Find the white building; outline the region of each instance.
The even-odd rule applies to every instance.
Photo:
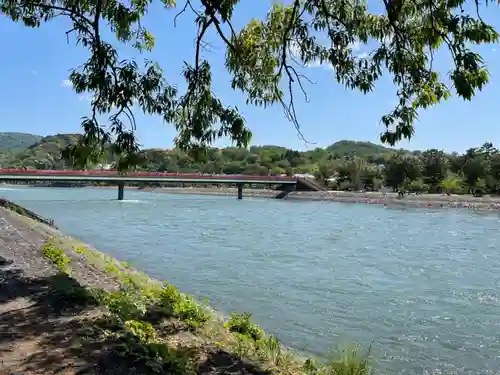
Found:
[[[311,174],[307,173],[303,174],[295,174],[292,176],[298,178],[311,179],[315,179],[315,176]]]

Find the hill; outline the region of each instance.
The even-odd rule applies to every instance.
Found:
[[[163,171],[198,171],[206,173],[222,173],[233,174],[242,173],[267,175],[270,171],[275,174],[286,173],[312,173],[318,169],[318,164],[325,163],[334,159],[340,159],[354,156],[365,159],[370,163],[381,164],[389,157],[396,152],[396,150],[368,142],[360,142],[343,140],[324,148],[319,148],[309,151],[301,152],[274,145],[253,146],[248,149],[242,149],[231,147],[219,149],[215,148],[209,149],[206,162],[197,162],[188,155],[177,149],[145,149],[140,153],[143,160],[141,169]],[[20,168],[24,167],[28,168],[53,169],[68,167],[66,162],[61,159],[61,151],[78,140],[79,134],[59,134],[41,138],[35,143],[28,146],[21,150],[11,149],[0,157],[0,166],[5,167]],[[33,135],[28,135],[34,139],[38,139]]]
[[[341,140],[327,147],[326,150],[332,154],[336,154],[340,156],[353,156],[364,157],[376,155],[390,155],[398,151],[406,152],[410,153],[410,151],[404,150],[399,150],[372,143],[372,142]]]
[[[24,150],[30,146],[40,141],[42,137],[38,135],[25,133],[11,132],[0,132],[0,152],[7,152],[5,151],[13,152],[20,151]]]
[[[45,137],[40,137],[37,142],[22,150],[17,152],[10,152],[2,158],[0,158],[0,163],[3,168],[21,168],[25,167],[29,168],[48,169],[56,169],[68,167],[61,157],[61,151],[68,146],[75,143],[81,135],[77,134],[59,134]]]

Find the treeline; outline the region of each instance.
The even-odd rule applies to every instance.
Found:
[[[393,191],[425,193],[468,194],[480,195],[485,194],[498,194],[500,190],[500,152],[490,143],[486,143],[479,147],[469,149],[463,154],[454,153],[448,154],[435,148],[421,152],[408,153],[396,152],[379,165],[370,164],[358,157],[345,158],[318,165],[317,177],[333,188],[341,190],[361,189],[378,190],[383,186],[390,187]]]
[[[386,149],[373,149],[374,153],[370,154],[366,152],[355,153],[356,143],[352,142],[353,152],[340,153],[335,151],[335,147],[302,152],[272,146],[266,147],[253,147],[248,150],[236,149],[210,149],[203,163],[196,162],[186,154],[177,151],[166,153],[162,150],[147,150],[143,152],[144,163],[139,169],[151,171],[196,171],[213,174],[241,174],[268,175],[307,173],[312,175],[321,183],[334,190],[379,190],[385,186],[395,191],[407,191],[423,193],[475,194],[496,193],[500,192],[500,152],[489,143],[468,150],[463,154],[455,153],[449,154],[436,149],[412,152],[403,150],[397,151]]]
[[[304,174],[311,174],[321,183],[332,189],[341,190],[379,190],[384,187],[397,191],[427,192],[432,193],[479,194],[500,192],[500,153],[490,142],[468,150],[463,154],[448,153],[435,149],[419,151],[395,150],[367,142],[341,141],[326,147],[303,152],[276,146],[255,146],[247,149],[235,148],[210,148],[203,159],[196,159],[178,149],[146,149],[140,152],[136,169],[145,171],[196,172],[215,174],[285,175]],[[44,138],[39,142],[20,152],[0,151],[0,167],[5,168],[68,169],[73,167],[61,157],[61,151],[79,137],[75,134],[63,134]],[[117,162],[115,158],[108,156],[100,164],[88,165],[89,169],[100,168]]]

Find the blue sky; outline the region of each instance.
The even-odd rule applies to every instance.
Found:
[[[89,113],[89,103],[85,97],[75,94],[66,82],[70,70],[86,60],[85,50],[75,46],[74,39],[67,43],[65,31],[70,28],[66,20],[56,20],[34,31],[3,18],[0,22],[0,35],[7,36],[0,40],[0,48],[8,58],[4,57],[0,71],[0,131],[13,131],[34,133],[42,135],[80,131],[80,118]],[[383,129],[379,122],[381,116],[391,109],[395,101],[395,89],[387,78],[381,81],[374,92],[367,95],[348,91],[334,81],[332,72],[327,66],[307,68],[307,75],[316,84],[306,86],[310,101],[297,100],[297,110],[302,130],[307,140],[316,144],[307,145],[299,138],[292,124],[286,120],[279,106],[263,109],[245,105],[241,95],[232,91],[223,64],[224,52],[222,43],[215,38],[208,38],[213,47],[203,53],[212,63],[214,78],[214,89],[224,102],[239,107],[254,135],[252,144],[277,144],[296,149],[305,149],[326,146],[343,139],[379,142],[379,134]],[[500,46],[491,45],[479,47],[491,73],[490,84],[470,102],[454,98],[421,114],[416,127],[416,134],[410,142],[402,142],[397,146],[412,149],[438,148],[448,151],[461,151],[489,140],[500,147],[500,128],[497,124],[500,93]],[[160,61],[170,83],[182,85],[181,68],[184,61],[193,61],[196,30],[191,16],[184,15],[173,25],[174,10],[165,10],[155,3],[144,22],[156,37],[156,49],[146,57]],[[159,117],[150,117],[137,113],[139,140],[146,147],[171,147],[175,131],[171,124],[164,124]],[[272,2],[268,0],[251,1],[243,0],[237,8],[235,23],[241,25],[253,17],[262,17]],[[492,5],[482,16],[500,30],[500,9]],[[451,67],[447,58],[442,56],[436,61],[441,71],[447,72]],[[134,57],[134,52],[126,46],[119,46],[122,57]],[[361,47],[358,52],[363,54],[366,50]]]

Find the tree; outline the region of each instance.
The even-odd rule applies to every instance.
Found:
[[[421,175],[420,166],[416,158],[407,156],[400,153],[392,156],[387,162],[384,170],[385,180],[388,186],[392,187],[394,191],[401,190],[408,183],[417,180]]]
[[[366,164],[364,160],[358,157],[353,157],[345,161],[346,163],[345,168],[347,169],[349,180],[355,189],[359,190],[361,187],[360,185],[361,181],[361,176]]]
[[[492,156],[490,167],[490,176],[494,182],[492,185],[494,186],[493,192],[499,193],[498,192],[500,188],[500,154],[498,153]]]
[[[315,176],[317,180],[322,182],[325,186],[329,186],[328,179],[329,179],[334,175],[335,171],[335,165],[331,162],[329,162],[319,163],[317,171],[315,172]]]
[[[382,179],[382,175],[381,170],[378,166],[371,165],[366,165],[361,172],[360,178],[360,182],[364,185],[364,187],[372,190],[376,190],[380,187]]]
[[[463,167],[463,173],[465,182],[469,189],[469,193],[475,189],[477,183],[486,176],[487,171],[485,162],[481,156],[475,156],[467,160],[466,164]]]
[[[494,158],[499,152],[494,148],[492,143],[486,141],[481,147],[468,149],[462,158],[462,174],[470,192],[475,190],[479,181],[483,186],[488,184],[495,186],[495,184],[490,177],[491,177],[493,163],[495,162]]]
[[[425,177],[425,183],[435,188],[439,185],[442,180],[446,177],[448,165],[448,161],[443,151],[438,150],[434,149],[430,149],[422,153],[423,173]]]
[[[225,105],[213,92],[210,62],[203,57],[204,38],[211,32],[219,36],[226,48],[226,66],[232,77],[231,87],[244,93],[249,104],[265,106],[277,103],[283,107],[286,117],[300,130],[294,103],[293,90],[304,90],[305,78],[300,68],[313,63],[329,64],[333,68],[336,81],[350,89],[365,93],[374,90],[376,81],[388,73],[397,87],[398,101],[393,111],[381,117],[386,130],[381,137],[382,141],[393,145],[403,138],[410,138],[414,133],[413,123],[419,111],[448,98],[452,92],[432,63],[436,50],[448,51],[452,59],[451,80],[458,96],[469,100],[488,82],[488,73],[481,56],[472,49],[474,45],[498,41],[498,33],[479,16],[485,6],[476,1],[459,0],[450,2],[442,0],[424,1],[384,0],[382,11],[370,12],[366,2],[337,0],[293,0],[289,5],[273,4],[264,20],[253,19],[239,31],[231,21],[243,0],[183,0],[173,20],[186,12],[192,12],[198,29],[193,62],[186,64],[182,73],[186,81],[186,91],[182,94],[165,80],[161,68],[154,62],[146,61],[143,68],[133,60],[121,59],[115,46],[104,38],[114,35],[118,41],[132,45],[139,51],[154,49],[154,38],[142,21],[151,1],[53,0],[0,0],[0,13],[28,27],[38,27],[59,17],[66,17],[72,24],[67,34],[89,52],[89,59],[70,73],[70,79],[77,93],[89,92],[92,96],[92,115],[82,121],[84,136],[76,147],[69,147],[64,156],[80,161],[91,158],[110,144],[113,152],[124,155],[121,167],[134,160],[127,155],[137,153],[139,146],[134,132],[136,125],[132,110],[134,104],[146,113],[158,115],[176,127],[178,134],[175,140],[179,147],[199,155],[217,138],[227,136],[238,146],[248,146],[251,134],[237,108]],[[372,50],[365,56],[358,56],[352,46],[359,42]],[[167,9],[174,7],[174,0],[162,0]],[[99,119],[108,115],[107,124]]]
[[[460,179],[455,176],[451,175],[447,177],[442,181],[441,181],[440,185],[445,192],[448,196],[454,193],[455,193],[459,192],[461,188]]]

